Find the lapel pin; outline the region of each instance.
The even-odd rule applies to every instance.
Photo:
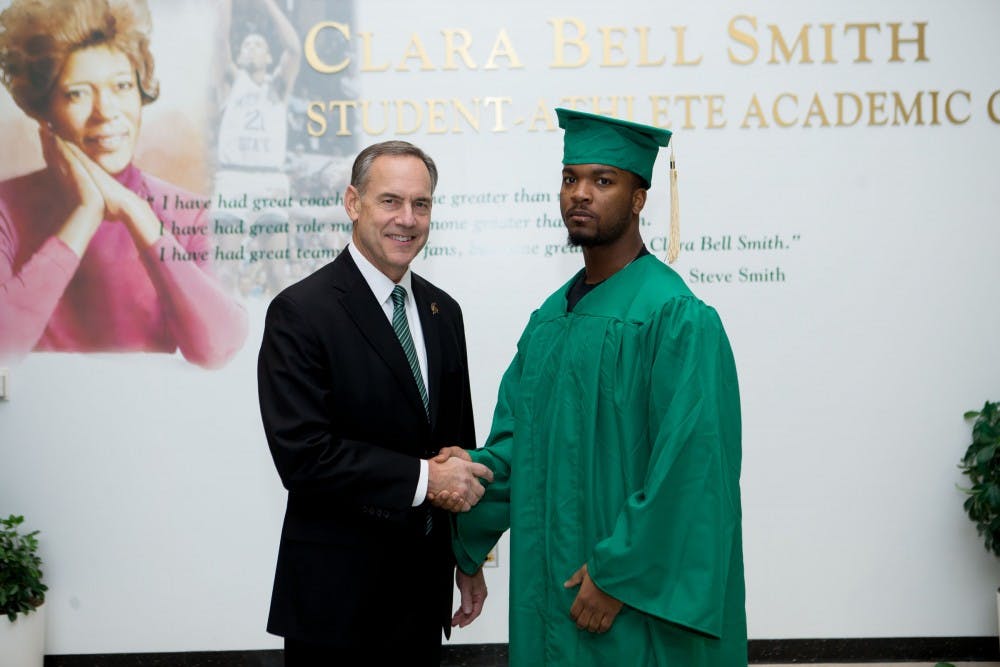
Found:
[[[436,302],[431,302],[430,307],[432,315],[435,315],[439,314],[439,308]]]

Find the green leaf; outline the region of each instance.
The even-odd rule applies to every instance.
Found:
[[[24,520],[21,516],[11,515],[5,519],[0,519],[0,614],[6,615],[13,622],[18,614],[28,613],[44,600],[44,592],[47,588],[41,583],[40,558],[38,552],[37,530],[23,535],[18,532]]]
[[[977,464],[985,464],[992,460],[996,453],[998,448],[1000,448],[1000,443],[994,443],[986,446],[977,453],[976,460]]]
[[[958,467],[969,479],[971,486],[961,490],[969,496],[963,501],[963,508],[976,526],[977,534],[981,536],[985,548],[1000,557],[1000,403],[986,401],[980,411],[969,411],[964,414],[965,419],[974,419],[971,430],[972,442],[966,449]]]

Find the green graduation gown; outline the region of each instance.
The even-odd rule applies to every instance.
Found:
[[[583,296],[571,313],[566,306],[567,283],[535,310],[519,341],[516,356],[503,376],[489,441],[472,456],[492,469],[496,478],[473,511],[455,516],[454,546],[460,569],[473,573],[508,526],[511,530],[510,664],[585,667],[739,667],[747,664],[740,502],[741,428],[737,380],[731,348],[716,311],[694,297],[677,274],[652,255],[642,256]],[[565,589],[562,584],[585,562],[597,587],[625,603],[609,632],[600,635],[578,630],[568,613],[579,588]]]

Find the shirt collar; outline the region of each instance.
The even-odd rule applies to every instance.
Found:
[[[347,246],[351,256],[379,304],[387,303],[396,284],[400,285],[406,289],[408,295],[412,298],[412,283],[411,272],[408,268],[398,283],[394,282],[368,261],[360,251],[352,243]]]

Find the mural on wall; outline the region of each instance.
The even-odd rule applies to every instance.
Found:
[[[32,351],[181,353],[191,363],[211,369],[224,366],[244,344],[248,327],[245,298],[268,299],[286,285],[333,258],[350,237],[350,225],[331,189],[345,187],[354,142],[323,140],[305,134],[303,104],[315,81],[301,75],[301,41],[287,9],[273,0],[197,4],[187,10],[217,27],[216,49],[198,64],[182,58],[175,44],[159,64],[155,60],[155,28],[146,0],[17,0],[4,9],[0,31],[0,73],[13,104],[2,107],[0,123],[17,135],[3,167],[5,179],[0,185],[0,359],[17,359]],[[192,64],[207,72],[203,87],[196,76],[181,94],[159,84],[161,69],[191,71]],[[155,102],[172,110],[147,132],[142,132],[144,114]]]
[[[246,312],[213,273],[207,216],[200,197],[134,164],[145,107],[159,99],[160,87],[149,43],[153,25],[145,1],[115,2],[87,0],[69,5],[58,0],[17,0],[5,10],[0,21],[0,64],[4,84],[20,110],[35,122],[44,166],[0,182],[0,354],[18,357],[30,351],[100,352],[104,351],[181,353],[190,362],[209,368],[223,366],[243,344],[247,330]]]

